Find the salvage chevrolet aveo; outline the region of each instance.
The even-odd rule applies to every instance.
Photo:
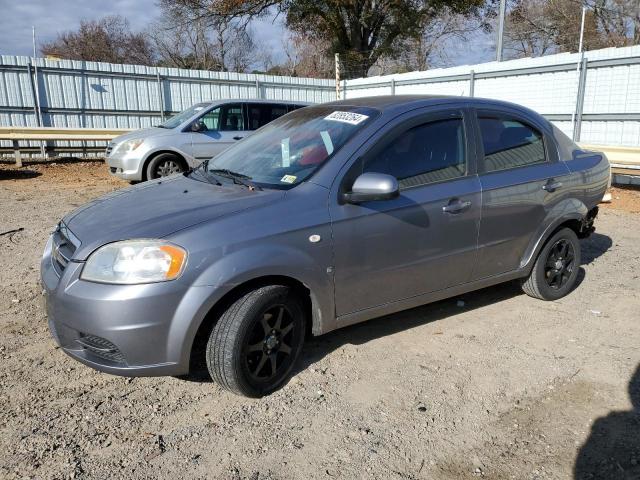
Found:
[[[602,153],[583,151],[543,117],[525,108],[503,102],[455,97],[397,96],[354,99],[304,108],[281,117],[192,171],[117,191],[80,207],[61,221],[47,243],[41,265],[50,329],[56,340],[68,355],[98,370],[126,376],[186,374],[201,358],[213,379],[228,390],[249,396],[263,396],[280,387],[290,376],[307,334],[319,335],[355,323],[507,281],[518,280],[527,294],[543,300],[556,300],[573,290],[580,267],[580,238],[591,234],[598,204],[609,184],[609,163]]]

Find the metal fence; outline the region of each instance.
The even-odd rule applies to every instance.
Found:
[[[335,81],[329,80],[224,72],[218,72],[66,60],[33,59],[28,56],[0,56],[0,126],[29,126],[87,128],[143,128],[159,123],[165,118],[198,102],[219,99],[262,99],[285,100],[319,103],[335,99]],[[0,140],[0,146],[7,148],[11,144]],[[92,141],[82,146],[94,146]]]
[[[527,106],[541,113],[574,139],[584,142],[608,145],[640,146],[640,46],[589,51],[582,54],[562,54],[441,69],[351,80],[344,82],[342,89],[346,98],[374,95],[401,94],[436,94],[476,96],[510,101]]]
[[[168,116],[201,101],[225,98],[291,100],[317,103],[335,100],[335,80],[203,71],[79,61],[34,59],[28,57],[0,56],[0,126],[33,126],[87,128],[142,128],[158,123]],[[640,46],[589,51],[579,54],[562,54],[441,69],[342,81],[344,99],[372,95],[409,93],[467,95],[511,101],[527,106],[543,114],[569,135],[582,142],[605,145],[640,146]],[[9,142],[0,140],[0,148],[12,148]],[[87,142],[69,144],[80,147],[94,145]]]

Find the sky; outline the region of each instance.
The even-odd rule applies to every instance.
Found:
[[[119,14],[127,18],[133,31],[145,30],[160,14],[155,0],[36,0],[0,0],[0,54],[9,55],[32,55],[32,25],[36,28],[37,46],[55,39],[59,32],[77,29],[82,19],[96,19],[108,15]],[[485,34],[479,34],[462,45],[457,41],[447,46],[451,51],[449,59],[455,65],[479,63],[492,60],[492,39]],[[256,44],[265,44],[272,47],[272,51],[277,52],[281,49],[281,45],[284,34],[284,28],[280,19],[266,18],[253,23],[252,30]],[[274,60],[281,60],[276,53]]]

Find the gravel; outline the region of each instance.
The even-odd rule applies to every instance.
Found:
[[[640,215],[616,208],[616,202],[603,208],[596,224],[598,232],[583,242],[583,273],[577,290],[557,302],[547,303],[526,297],[513,282],[340,330],[309,342],[295,376],[284,388],[267,398],[254,401],[229,394],[210,382],[195,378],[121,378],[97,372],[68,358],[51,340],[41,304],[39,260],[47,234],[64,213],[98,195],[126,185],[108,176],[101,162],[58,162],[54,164],[29,164],[21,170],[0,164],[0,233],[21,228],[25,229],[0,236],[3,264],[0,280],[0,478],[190,478],[271,479],[354,478],[455,479],[459,478],[524,479],[572,478],[576,467],[578,478],[638,478],[640,474],[640,352]],[[625,190],[625,198],[639,193]]]

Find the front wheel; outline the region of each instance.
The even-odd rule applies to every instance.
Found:
[[[213,329],[207,345],[206,356],[207,366],[211,376],[222,387],[235,393],[251,397],[261,397],[274,391],[286,382],[300,353],[305,337],[306,314],[301,300],[291,288],[280,285],[272,285],[259,288],[244,295],[229,307],[222,315]]]
[[[157,157],[152,158],[147,167],[146,175],[149,180],[167,176],[179,173],[181,173],[186,170],[185,164],[180,157],[170,153],[164,153],[156,156]]]
[[[547,242],[539,254],[528,278],[523,282],[522,287],[525,293],[532,297],[544,300],[556,300],[568,294],[575,286],[581,262],[580,243],[574,231],[568,228],[563,228],[553,235]]]

